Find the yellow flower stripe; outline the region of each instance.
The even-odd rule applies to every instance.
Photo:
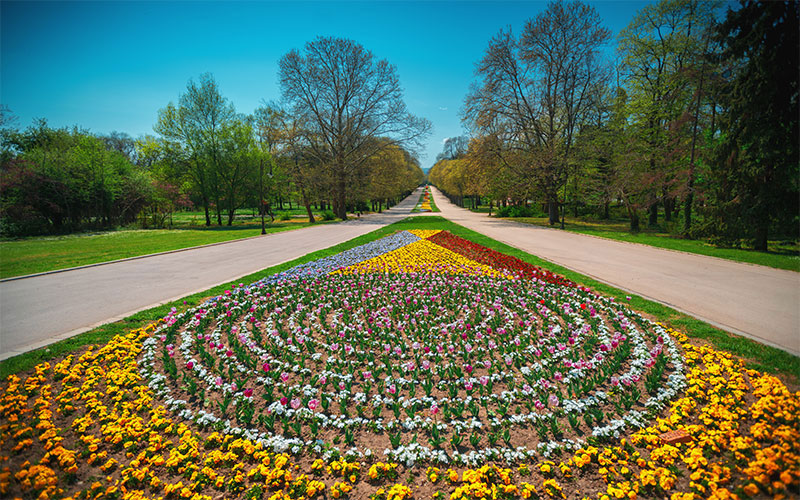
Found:
[[[438,273],[484,275],[513,279],[513,276],[507,275],[489,266],[477,262],[438,245],[426,239],[421,239],[400,248],[357,264],[334,271],[332,274],[403,273]]]
[[[417,229],[409,230],[409,232],[423,239],[427,239],[442,231],[440,230],[431,230]]]

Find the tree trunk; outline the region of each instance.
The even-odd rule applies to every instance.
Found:
[[[345,172],[341,170],[338,176],[335,195],[336,199],[335,208],[337,211],[336,216],[342,220],[347,220],[346,205],[346,179]]]
[[[211,222],[209,206],[209,200],[208,198],[204,196],[203,199],[204,210],[205,212],[206,226],[211,226]]]
[[[672,211],[674,204],[674,199],[669,197],[665,197],[663,202],[665,211],[665,221],[670,222],[672,219]]]
[[[766,252],[768,249],[768,238],[769,218],[765,217],[758,220],[756,224],[755,231],[755,240],[754,242],[755,250],[760,251]]]
[[[605,201],[603,209],[603,219],[608,220],[610,217],[610,205],[609,201]]]
[[[687,183],[688,191],[684,205],[684,225],[683,232],[684,236],[688,237],[690,232],[691,226],[692,209],[694,193],[693,190],[693,174],[694,173],[690,172],[690,177]]]
[[[651,204],[649,208],[649,212],[648,225],[652,227],[656,226],[658,223],[658,202],[656,201]]]
[[[315,219],[312,212],[311,206],[306,194],[303,184],[299,184],[300,192],[304,206],[305,206],[310,223],[315,224]]]
[[[558,211],[559,209],[558,205],[554,199],[550,198],[547,202],[548,209],[549,223],[551,226],[559,223],[559,215]]]
[[[629,214],[630,220],[630,231],[636,233],[640,232],[640,227],[639,216],[638,212],[634,210],[633,212]]]

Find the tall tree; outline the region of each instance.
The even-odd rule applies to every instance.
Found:
[[[599,55],[600,47],[610,39],[610,32],[602,26],[599,16],[593,7],[576,0],[551,2],[545,11],[527,22],[519,39],[515,38],[509,29],[502,31],[490,41],[489,47],[476,72],[481,80],[467,97],[465,118],[480,135],[496,135],[503,146],[496,150],[500,160],[509,165],[521,162],[515,169],[522,177],[534,177],[546,200],[551,224],[558,222],[559,189],[566,182],[575,136],[586,116],[586,112],[591,103],[590,94],[596,91],[598,80],[604,79],[607,73]]]
[[[333,191],[334,211],[339,218],[346,219],[346,196],[348,175],[388,144],[412,146],[429,133],[431,127],[428,121],[414,116],[407,110],[395,67],[384,60],[377,60],[372,53],[354,41],[331,37],[320,37],[306,44],[303,54],[294,49],[280,59],[280,81],[283,98],[291,105],[293,112],[303,117],[308,128],[311,150],[321,164],[329,170],[334,182]],[[389,141],[375,141],[380,137],[387,137]]]
[[[664,205],[666,218],[671,219],[674,197],[670,190],[676,182],[684,157],[670,152],[681,139],[675,135],[686,131],[685,127],[674,127],[688,109],[695,109],[694,94],[696,83],[688,70],[701,64],[707,47],[708,35],[715,24],[714,12],[719,4],[715,1],[697,0],[660,0],[641,9],[619,35],[618,51],[621,57],[621,69],[625,87],[629,98],[629,111],[631,119],[648,144],[648,181],[638,189],[646,191],[650,225],[657,224],[659,202]]]
[[[211,225],[210,211],[211,201],[215,205],[218,225],[222,225],[222,204],[218,174],[224,166],[224,160],[221,149],[221,137],[225,128],[230,125],[235,116],[234,107],[220,92],[216,82],[210,73],[202,74],[198,84],[190,79],[185,92],[179,98],[177,107],[171,102],[158,112],[158,120],[154,128],[168,147],[181,151],[174,157],[181,157],[187,173],[198,190],[204,208],[207,226]]]
[[[791,228],[795,237],[798,223],[798,200],[800,196],[800,156],[798,118],[800,114],[798,77],[800,36],[800,8],[797,2],[765,2],[745,0],[737,10],[729,9],[725,20],[719,28],[719,35],[724,43],[724,57],[732,72],[732,77],[722,94],[721,128],[724,132],[717,150],[713,170],[716,180],[717,219],[723,231],[727,228],[729,236],[751,236],[757,250],[766,251],[771,227],[777,223]]]

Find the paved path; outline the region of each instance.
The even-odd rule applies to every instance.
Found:
[[[442,211],[441,215],[459,224],[502,242],[618,288],[669,306],[723,329],[782,349],[800,356],[800,273],[682,252],[666,250],[639,244],[622,242],[536,226],[495,219],[460,208],[452,204],[436,189],[432,188],[436,204]]]
[[[408,216],[418,200],[421,188],[384,214],[371,214],[356,220],[310,227],[182,251],[10,281],[0,282],[0,360],[70,337],[109,322],[116,321],[137,312],[228,282],[264,269],[343,242],[372,231]]]

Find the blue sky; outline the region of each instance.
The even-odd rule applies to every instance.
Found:
[[[396,65],[410,111],[431,120],[435,129],[420,157],[423,168],[431,166],[445,138],[463,134],[459,113],[477,61],[482,57],[490,38],[506,25],[518,33],[526,21],[544,9],[547,2],[399,2],[119,2],[16,2],[1,0],[0,5],[0,101],[18,117],[17,126],[25,129],[36,118],[46,118],[53,127],[77,125],[96,133],[125,132],[134,137],[152,133],[158,109],[177,99],[190,79],[211,71],[224,95],[233,102],[239,112],[251,113],[262,101],[280,98],[277,78],[279,58],[293,48],[299,48],[318,35],[346,37],[359,42],[377,56]],[[615,37],[646,1],[605,1],[591,2]],[[613,56],[613,42],[606,50]]]

